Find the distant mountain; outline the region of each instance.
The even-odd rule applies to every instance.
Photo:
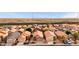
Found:
[[[79,19],[77,18],[0,18],[0,23],[49,23],[62,22],[79,22]]]

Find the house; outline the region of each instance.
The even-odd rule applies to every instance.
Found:
[[[25,41],[28,41],[30,38],[31,32],[27,31],[25,31],[19,36],[18,41],[18,43],[23,43],[24,45]]]
[[[45,31],[44,33],[46,40],[48,43],[49,44],[53,44],[53,42],[56,36],[54,33],[55,32],[49,31]]]
[[[13,45],[17,42],[16,41],[20,35],[20,33],[18,32],[14,32],[12,33],[11,33],[7,36],[6,41],[6,45]]]

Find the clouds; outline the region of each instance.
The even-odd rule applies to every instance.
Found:
[[[68,13],[62,16],[60,17],[63,18],[79,18],[79,13]]]

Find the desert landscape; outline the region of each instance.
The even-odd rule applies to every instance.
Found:
[[[35,45],[36,46],[40,45],[44,46],[42,45],[46,46],[44,45],[57,46],[63,45],[68,46],[79,45],[79,19],[77,18],[0,18],[0,46],[27,46],[31,45],[31,46]]]
[[[79,22],[79,19],[77,18],[0,18],[0,23],[63,23],[61,22],[65,23],[68,22],[66,23],[71,22],[69,23],[74,22]]]

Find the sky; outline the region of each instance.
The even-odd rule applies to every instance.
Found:
[[[77,12],[0,12],[0,18],[79,18],[79,13]]]

